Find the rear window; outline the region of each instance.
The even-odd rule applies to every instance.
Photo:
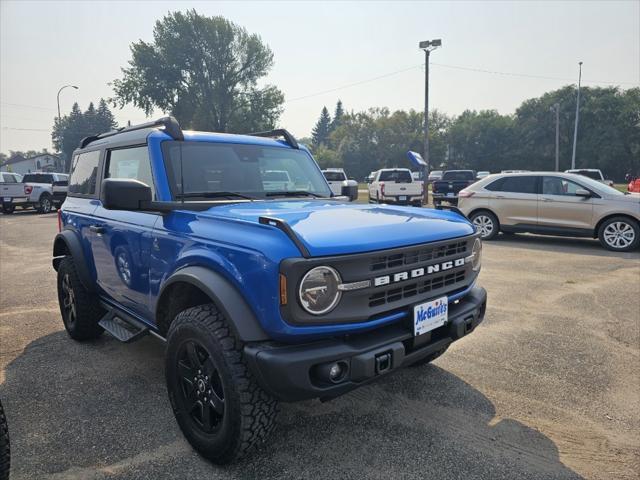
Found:
[[[340,172],[323,172],[325,177],[327,181],[342,181],[346,180],[344,173]]]
[[[473,171],[447,171],[442,175],[442,180],[453,181],[464,181],[475,180],[475,175]]]
[[[100,150],[83,153],[74,157],[72,167],[72,172],[70,176],[68,190],[68,194],[87,195],[94,195],[96,190],[96,185],[98,168],[100,156]]]
[[[491,183],[484,188],[491,191],[496,191],[518,193],[537,194],[537,177],[533,176],[514,176],[512,177],[503,177]]]
[[[600,172],[583,170],[578,170],[580,171],[575,171],[571,173],[582,175],[595,180],[601,180],[602,178],[600,174]]]
[[[380,173],[379,181],[387,181],[391,182],[394,181],[397,183],[412,183],[412,177],[410,172],[406,170],[391,170],[387,171],[384,171]]]
[[[53,175],[49,174],[26,174],[23,178],[23,183],[35,183],[52,184],[54,180],[53,179]]]

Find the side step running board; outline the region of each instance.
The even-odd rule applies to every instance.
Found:
[[[149,333],[149,328],[141,322],[129,315],[101,301],[101,305],[107,312],[99,322],[100,326],[119,341],[126,343],[132,342],[141,338]]]

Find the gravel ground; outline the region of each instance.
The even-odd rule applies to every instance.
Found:
[[[485,244],[482,283],[490,294],[486,321],[473,334],[459,342],[432,365],[399,371],[374,384],[325,404],[315,401],[283,405],[274,435],[261,451],[239,464],[221,469],[201,459],[185,442],[173,418],[165,392],[162,343],[151,336],[127,346],[106,335],[94,343],[80,344],[71,341],[63,330],[56,299],[55,276],[50,262],[52,239],[57,227],[55,216],[19,212],[10,216],[0,215],[0,397],[7,413],[12,443],[13,479],[51,478],[55,479],[326,478],[566,479],[636,479],[640,465],[640,253],[616,254],[604,250],[594,241],[520,235]]]

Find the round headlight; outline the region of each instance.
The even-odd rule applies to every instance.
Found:
[[[341,293],[337,286],[341,283],[340,276],[336,270],[330,267],[324,266],[320,266],[312,269],[304,276],[300,284],[299,292],[299,296],[302,307],[308,312],[314,315],[321,315],[329,312],[336,306],[341,297]]]
[[[472,250],[472,267],[473,271],[477,271],[481,268],[482,250],[482,243],[480,238],[476,238],[473,245]]]

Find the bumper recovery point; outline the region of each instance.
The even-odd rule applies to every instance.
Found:
[[[297,345],[271,344],[250,344],[245,347],[245,355],[256,378],[264,389],[283,401],[295,401],[314,398],[329,399],[343,394],[396,369],[406,366],[446,347],[451,343],[471,333],[484,318],[486,306],[486,291],[480,287],[475,287],[464,297],[449,307],[449,322],[438,329],[414,338],[411,322],[395,324],[365,333]]]

